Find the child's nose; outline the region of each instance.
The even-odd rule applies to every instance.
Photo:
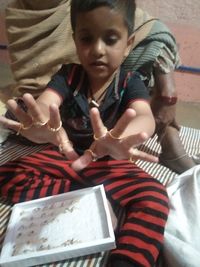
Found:
[[[105,45],[103,41],[102,40],[98,40],[94,43],[93,52],[95,56],[101,56],[105,54]]]

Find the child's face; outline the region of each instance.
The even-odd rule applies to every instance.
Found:
[[[76,20],[76,26],[75,30],[74,39],[78,55],[81,63],[89,76],[90,79],[98,79],[105,80],[109,78],[117,69],[120,66],[124,59],[128,54],[130,50],[132,42],[132,38],[128,38],[128,31],[123,18],[122,15],[111,9],[107,7],[99,7],[91,11],[78,14]]]

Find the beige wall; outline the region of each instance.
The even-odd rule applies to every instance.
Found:
[[[0,11],[3,11],[9,2],[13,1],[11,0],[0,0]]]
[[[163,19],[165,21],[169,21],[174,23],[194,25],[195,26],[200,27],[200,1],[198,0],[170,0],[166,1],[162,0],[137,0],[137,4],[143,8],[149,11],[149,13]]]
[[[157,16],[161,18],[166,21],[174,22],[184,24],[189,24],[194,25],[200,27],[200,1],[198,0],[170,0],[166,1],[162,0],[136,0],[138,5],[145,9],[149,11],[150,14]],[[14,0],[0,0],[0,11],[4,10],[7,4]],[[47,1],[49,0],[45,0],[43,1]]]
[[[162,0],[137,0],[137,5],[146,10],[151,14],[162,19],[169,27],[173,33],[176,38],[178,45],[182,64],[191,67],[200,68],[200,4],[200,0],[170,0],[166,1]],[[200,75],[188,73],[184,72],[185,73],[176,72],[175,74],[176,86],[178,91],[179,99],[185,101],[189,101],[200,102]]]

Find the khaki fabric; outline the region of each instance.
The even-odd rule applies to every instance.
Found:
[[[16,83],[14,91],[14,95],[20,95],[27,91],[35,95],[40,94],[54,73],[60,68],[62,63],[78,62],[72,37],[70,21],[70,1],[48,1],[25,0],[23,1],[14,1],[6,10],[6,15],[7,33],[9,44],[9,51],[11,59],[11,67]]]

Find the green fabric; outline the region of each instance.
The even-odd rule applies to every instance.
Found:
[[[176,41],[167,26],[163,24],[160,20],[155,19],[153,26],[147,36],[132,50],[130,54],[124,62],[124,68],[128,71],[141,71],[144,79],[149,81],[151,86],[153,85],[153,77],[152,72],[154,67],[158,66],[161,72],[167,73],[178,66],[180,62],[178,52]],[[141,26],[139,30],[143,27]]]

